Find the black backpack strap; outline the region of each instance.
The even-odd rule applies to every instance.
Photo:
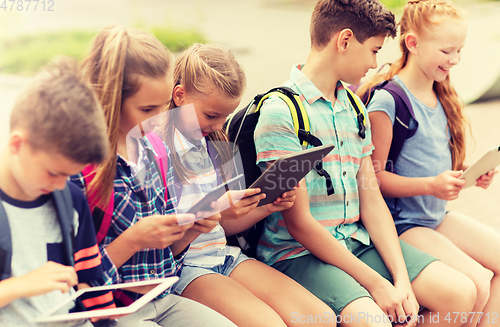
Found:
[[[345,88],[348,97],[350,102],[356,113],[356,117],[358,126],[358,135],[362,138],[360,139],[365,139],[366,135],[366,116],[362,111],[362,106],[360,102],[354,97],[354,94],[351,89],[347,88]]]
[[[71,194],[68,183],[65,188],[61,191],[57,190],[53,192],[54,202],[63,237],[63,243],[66,259],[67,260],[66,264],[74,266],[74,253],[73,248],[74,232],[74,223],[73,225],[74,214],[73,203]]]
[[[11,275],[12,246],[12,243],[10,227],[6,213],[0,198],[0,280],[8,279]]]

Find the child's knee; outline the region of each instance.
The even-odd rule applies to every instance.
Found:
[[[475,285],[476,291],[476,298],[475,311],[481,311],[487,303],[490,296],[490,290],[491,286],[492,278],[496,279],[500,277],[492,274],[492,272],[481,267],[478,271],[471,275],[471,278]]]
[[[449,295],[450,303],[448,301],[449,311],[466,312],[471,312],[476,303],[477,295],[477,291],[476,286],[472,279],[464,275],[462,275],[459,282],[453,290],[453,294]]]

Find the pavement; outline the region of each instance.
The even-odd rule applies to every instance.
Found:
[[[245,70],[247,77],[247,89],[242,99],[242,105],[248,103],[253,96],[285,81],[293,64],[306,61],[309,48],[309,23],[314,1],[310,0],[192,0],[188,1],[168,0],[74,0],[70,1],[54,0],[53,12],[43,11],[13,12],[0,10],[0,36],[13,36],[40,31],[67,29],[92,29],[97,31],[111,23],[147,28],[154,26],[190,27],[200,29],[212,43],[218,43],[232,50]],[[452,80],[462,98],[468,103],[480,97],[500,77],[500,62],[497,57],[500,52],[500,1],[472,3],[465,8],[469,16],[468,36],[461,63],[451,71]],[[500,99],[487,102],[468,104],[465,110],[471,125],[472,137],[468,137],[467,162],[472,163],[490,148],[500,145]],[[458,211],[500,230],[500,182],[496,179],[487,191],[475,187],[461,191],[460,198],[449,203],[449,209]],[[0,74],[0,151],[4,148],[8,133],[8,118],[16,95],[27,78]],[[387,41],[379,55],[379,64],[398,59],[398,46],[396,40]]]

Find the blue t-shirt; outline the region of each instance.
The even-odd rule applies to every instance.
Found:
[[[408,177],[431,177],[436,176],[452,168],[452,160],[447,129],[447,119],[440,101],[435,108],[428,107],[411,94],[397,75],[393,78],[405,91],[409,98],[414,111],[415,117],[418,122],[418,128],[414,136],[406,140],[398,158],[394,164],[396,174]],[[424,226],[434,228],[438,226],[444,218],[447,202],[430,195],[402,198],[384,198],[394,218],[396,225],[400,224],[413,223]],[[376,90],[368,107],[368,112],[382,111],[386,113],[394,125],[395,115],[395,102],[390,93],[384,90]],[[411,117],[410,127],[415,126],[415,121]]]

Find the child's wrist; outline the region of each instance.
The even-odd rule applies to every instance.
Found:
[[[434,195],[434,186],[436,178],[437,177],[426,177],[423,184],[424,186],[424,190],[423,195]]]
[[[139,236],[138,238],[139,233],[134,233],[133,228],[129,228],[123,232],[120,236],[124,238],[125,238],[125,244],[129,244],[132,248],[134,252],[135,253],[141,251],[144,247],[140,238]]]
[[[23,298],[31,296],[30,291],[33,285],[30,285],[22,280],[22,277],[12,277],[5,280],[7,282],[6,285],[6,294],[10,294],[11,300],[12,301],[16,300],[17,299]]]

